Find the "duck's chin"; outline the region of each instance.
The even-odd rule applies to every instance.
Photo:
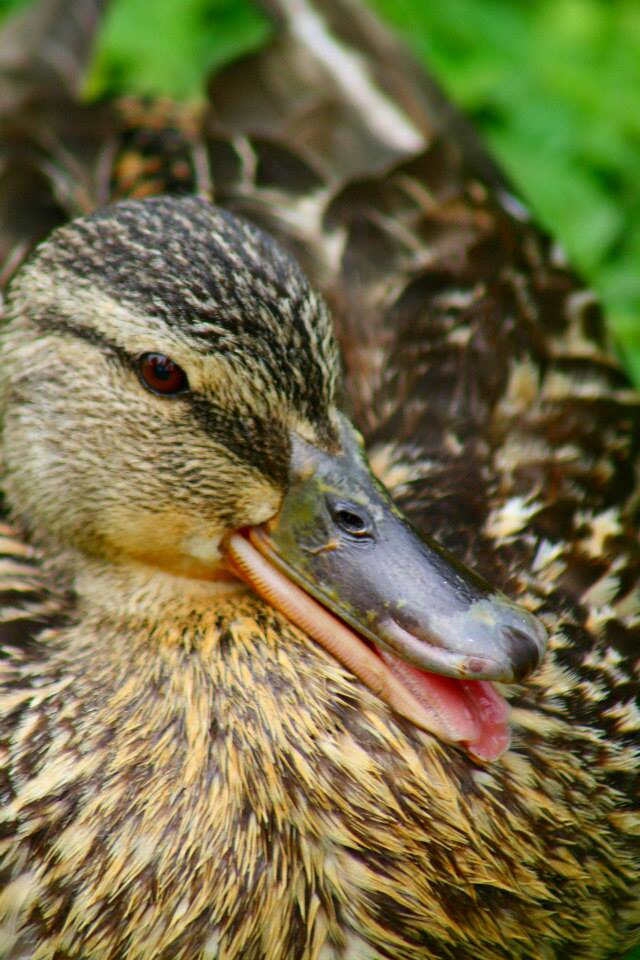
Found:
[[[382,648],[365,640],[270,563],[249,539],[250,531],[246,534],[233,533],[226,542],[226,552],[233,571],[269,603],[315,640],[397,713],[442,740],[457,745],[479,760],[494,761],[509,748],[509,706],[491,682],[480,680],[459,679],[435,674],[415,666]]]

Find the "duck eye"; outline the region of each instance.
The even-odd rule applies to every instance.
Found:
[[[184,391],[189,388],[186,374],[183,369],[166,355],[155,353],[144,353],[138,359],[138,368],[142,384],[155,393],[163,395],[173,395]]]

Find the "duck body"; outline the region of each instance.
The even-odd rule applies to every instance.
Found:
[[[257,458],[272,463],[271,481],[223,471],[219,488],[201,469],[220,455],[209,431],[205,456],[184,457],[195,443],[179,407],[149,396],[146,409],[128,407],[116,350],[105,353],[109,382],[83,359],[95,346],[52,316],[46,253],[14,281],[4,353],[20,372],[4,380],[7,522],[0,545],[2,680],[0,691],[0,957],[42,960],[309,960],[317,958],[596,960],[619,957],[640,931],[640,860],[638,660],[639,608],[635,446],[639,404],[605,344],[598,308],[525,215],[466,130],[443,119],[442,102],[409,66],[396,83],[397,52],[364,15],[330,3],[324,11],[336,42],[364,57],[370,99],[385,93],[401,116],[381,133],[341,84],[340,60],[309,56],[303,27],[284,3],[282,32],[270,48],[212,81],[212,108],[171,140],[189,170],[184,188],[211,191],[217,203],[262,225],[293,253],[331,306],[344,361],[351,414],[365,436],[372,465],[412,521],[544,620],[550,648],[537,674],[504,688],[511,706],[511,750],[487,764],[400,717],[300,629],[254,593],[162,560],[184,533],[164,495],[163,476],[186,493],[180,523],[252,483],[253,502],[268,503],[278,469],[277,440]],[[151,327],[164,310],[179,333],[199,279],[186,268],[179,291],[168,282],[154,307],[142,266],[114,300],[115,281],[100,278],[100,256],[75,249],[77,282],[55,296],[78,327],[88,323],[98,290],[103,320],[125,337],[120,307],[144,312]],[[274,373],[262,396],[274,430],[299,411]],[[112,166],[87,164],[87,183],[118,192],[124,153],[111,149]],[[81,491],[61,472],[39,487],[35,477],[57,460],[95,484]],[[46,185],[32,130],[13,137]],[[140,527],[135,504],[149,489],[156,513]],[[58,190],[53,218],[84,212]],[[147,193],[145,167],[121,191]],[[70,417],[73,393],[83,397],[84,420]],[[99,394],[106,383],[117,386],[120,408]],[[49,434],[36,423],[39,408],[58,427]],[[325,413],[304,412],[315,430]]]
[[[4,829],[15,830],[4,865],[14,876],[4,889],[4,905],[30,917],[27,936],[16,940],[26,955],[164,958],[201,956],[276,957],[331,956],[462,957],[555,956],[570,940],[587,956],[616,955],[622,911],[634,908],[635,851],[623,829],[631,822],[614,789],[602,790],[603,774],[586,763],[596,752],[604,768],[620,755],[595,745],[586,731],[581,758],[548,749],[548,766],[539,771],[518,749],[499,769],[472,767],[467,759],[386,716],[375,697],[354,689],[354,680],[258,601],[214,603],[204,596],[180,607],[173,598],[157,619],[100,610],[83,616],[80,625],[46,634],[37,646],[12,663],[11,712],[10,800],[3,811]],[[547,728],[562,736],[563,719],[539,711]],[[568,772],[560,792],[554,762]],[[568,902],[581,908],[574,914],[558,909]],[[536,943],[521,931],[542,931]],[[593,836],[606,846],[593,853]],[[599,945],[586,941],[597,929]]]

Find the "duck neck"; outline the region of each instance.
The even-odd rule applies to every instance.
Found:
[[[115,563],[70,550],[49,564],[58,583],[62,581],[75,596],[77,608],[85,615],[96,616],[103,622],[117,619],[120,624],[124,622],[152,624],[169,621],[177,625],[188,623],[196,615],[208,612],[222,603],[247,593],[248,588],[235,578],[207,579],[176,574],[134,561]]]

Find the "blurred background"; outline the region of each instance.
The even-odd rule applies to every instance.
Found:
[[[623,360],[640,383],[640,0],[446,0],[365,0],[402,34],[458,104],[466,110],[540,221],[564,246],[572,262],[603,298]],[[270,27],[249,0],[153,0],[114,0],[99,43],[86,95],[94,97],[126,90],[186,99],[199,97],[205,72],[265,41]],[[29,0],[0,0],[0,16],[23,4]]]

